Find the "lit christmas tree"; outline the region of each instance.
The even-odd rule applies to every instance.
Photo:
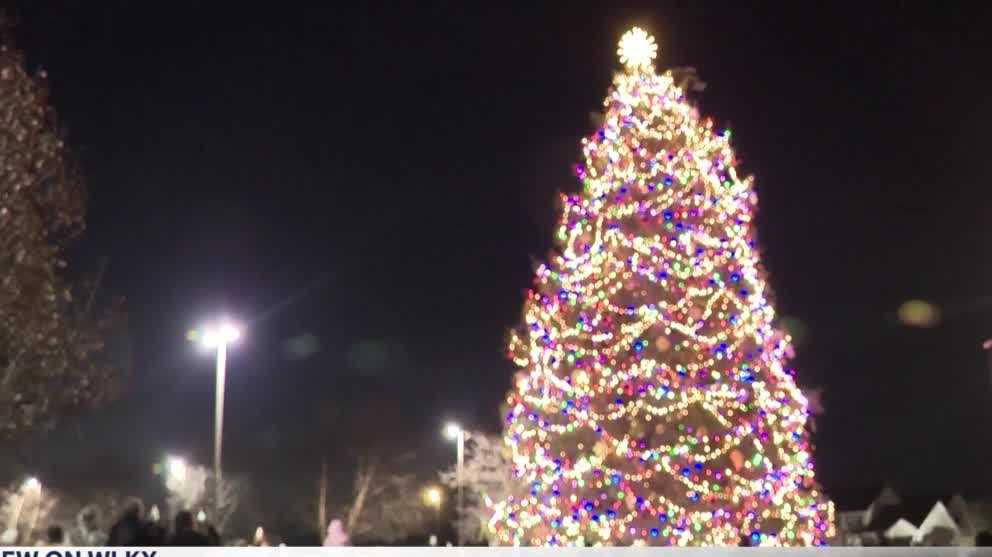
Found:
[[[626,70],[615,77],[601,129],[582,142],[586,162],[576,170],[584,186],[581,195],[566,195],[558,236],[560,255],[537,269],[536,286],[525,301],[524,325],[512,335],[509,350],[520,370],[508,399],[505,440],[513,452],[514,469],[529,491],[497,504],[491,523],[496,543],[522,545],[741,545],[815,545],[833,535],[832,505],[817,488],[806,427],[807,401],[784,363],[791,354],[789,337],[772,327],[774,317],[754,240],[753,217],[756,198],[751,180],[738,178],[728,131],[717,131],[693,109],[670,71],[658,76],[652,66],[657,48],[652,37],[636,27],[622,38],[618,52]]]

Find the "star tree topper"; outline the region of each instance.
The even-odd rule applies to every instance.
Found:
[[[619,43],[617,53],[621,61],[629,71],[646,70],[650,68],[653,61],[657,54],[657,45],[654,38],[641,28],[635,27],[624,34]]]

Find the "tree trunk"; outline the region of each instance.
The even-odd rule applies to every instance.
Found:
[[[375,475],[375,464],[369,464],[364,467],[360,465],[356,473],[355,488],[355,498],[347,516],[346,532],[353,532],[356,525]]]
[[[327,525],[326,506],[327,474],[326,461],[326,457],[322,457],[321,474],[319,490],[318,512],[317,521],[317,530],[318,534],[322,539],[326,532]]]

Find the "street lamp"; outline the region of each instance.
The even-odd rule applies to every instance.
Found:
[[[456,512],[459,523],[456,523],[456,538],[459,546],[462,546],[462,539],[461,528],[457,526],[463,519],[463,506],[464,460],[464,449],[466,434],[459,424],[450,421],[446,426],[444,432],[447,438],[456,442],[457,452],[456,479],[457,493]]]
[[[167,466],[167,471],[170,477],[180,482],[185,481],[188,469],[187,464],[183,458],[171,456],[167,458],[166,464]]]
[[[435,509],[436,517],[436,526],[438,538],[440,536],[441,524],[441,506],[443,498],[442,492],[440,488],[436,486],[432,486],[425,489],[423,496],[426,504]],[[432,537],[435,541],[432,545],[436,544],[437,537]]]
[[[442,500],[442,495],[440,489],[437,487],[429,487],[425,492],[425,500],[427,504],[436,508],[439,508]]]
[[[224,394],[226,369],[227,347],[241,337],[240,329],[230,321],[225,321],[202,329],[201,342],[206,348],[216,348],[215,430],[214,435],[214,457],[215,505],[219,511],[221,499],[221,461],[222,447]]]

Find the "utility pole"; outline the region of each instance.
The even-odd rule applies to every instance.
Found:
[[[464,545],[462,533],[465,519],[464,512],[464,464],[465,442],[465,431],[460,429],[458,433],[457,442],[457,466],[456,470],[457,478],[457,508],[456,537],[459,547]]]

